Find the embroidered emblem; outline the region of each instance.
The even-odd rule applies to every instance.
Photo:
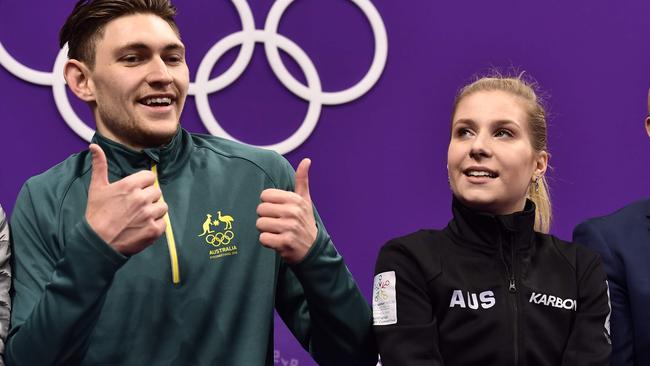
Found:
[[[389,271],[377,274],[374,279],[373,294],[373,321],[374,325],[388,325],[397,323],[397,312],[396,289],[396,280],[395,271]]]
[[[222,215],[222,211],[217,211],[217,219],[213,220],[213,214],[206,214],[206,217],[202,225],[202,232],[197,236],[204,238],[205,243],[212,247],[209,251],[209,259],[217,259],[225,256],[229,256],[238,254],[238,248],[235,242],[236,235],[233,226],[234,219],[233,216],[227,215]]]

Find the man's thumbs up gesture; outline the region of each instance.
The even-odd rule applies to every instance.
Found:
[[[108,165],[106,157],[102,149],[97,144],[90,144],[90,150],[92,157],[92,174],[88,192],[88,200],[85,216],[88,223],[97,235],[117,251],[125,255],[132,255],[141,251],[150,245],[165,232],[165,223],[163,218],[167,210],[167,205],[159,200],[162,195],[160,189],[154,186],[155,176],[151,171],[140,171],[111,184],[108,179]]]
[[[260,194],[261,201],[257,209],[258,218],[256,226],[260,232],[260,242],[265,246],[275,250],[289,263],[296,263],[303,259],[316,239],[317,231],[309,190],[309,182],[308,173],[311,163],[310,159],[303,159],[296,170],[295,179],[295,192],[284,191],[277,189],[266,189]]]

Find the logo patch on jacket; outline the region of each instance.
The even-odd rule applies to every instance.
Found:
[[[396,280],[395,271],[390,271],[377,274],[374,278],[373,293],[373,325],[388,325],[397,323],[397,319],[396,284]]]
[[[552,295],[544,294],[540,293],[532,292],[529,302],[535,304],[553,307],[562,309],[577,311],[577,301],[574,299],[563,299],[559,297]]]
[[[222,215],[222,211],[218,211],[215,219],[212,214],[206,214],[206,217],[202,225],[202,231],[198,236],[203,238],[205,243],[211,246],[209,252],[209,259],[217,259],[225,256],[229,256],[238,254],[238,248],[235,242],[236,235],[233,226],[235,219],[230,215]]]

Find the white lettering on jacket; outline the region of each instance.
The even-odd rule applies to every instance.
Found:
[[[577,311],[577,301],[574,299],[564,299],[551,295],[544,294],[533,292],[529,300],[530,303],[554,307],[556,308]]]
[[[479,294],[475,293],[467,292],[467,298],[464,298],[463,291],[459,290],[454,290],[451,299],[449,307],[452,308],[458,306],[461,308],[468,308],[475,310],[479,308],[479,306],[484,309],[488,309],[494,306],[496,302],[493,291],[484,291]]]

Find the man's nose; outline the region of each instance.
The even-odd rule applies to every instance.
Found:
[[[146,80],[149,84],[154,85],[160,85],[165,86],[170,84],[173,82],[173,78],[169,70],[168,66],[163,59],[159,58],[153,58],[150,63],[148,72]]]

